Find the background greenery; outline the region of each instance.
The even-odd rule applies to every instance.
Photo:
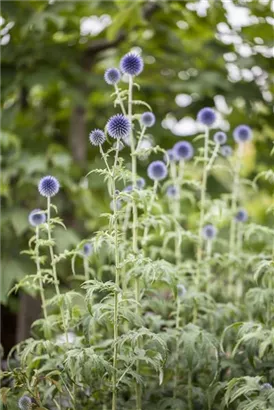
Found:
[[[88,171],[101,165],[98,150],[91,147],[87,139],[90,129],[104,127],[106,120],[114,113],[111,96],[112,89],[103,80],[104,69],[119,65],[120,57],[134,47],[140,48],[145,62],[145,69],[140,79],[141,87],[139,98],[150,102],[157,119],[157,124],[153,129],[153,137],[163,148],[170,148],[179,138],[161,124],[167,116],[178,121],[187,116],[194,118],[201,107],[215,105],[215,95],[224,96],[229,109],[223,116],[230,124],[231,129],[240,123],[248,123],[255,131],[254,143],[250,145],[247,172],[249,177],[271,167],[270,151],[274,140],[271,94],[273,90],[273,62],[263,47],[270,47],[273,40],[273,22],[270,1],[210,1],[205,15],[195,9],[199,2],[177,1],[91,1],[2,1],[2,114],[2,173],[1,186],[2,208],[2,273],[1,302],[14,312],[22,308],[17,296],[6,296],[14,281],[34,272],[34,266],[20,251],[26,248],[30,234],[27,216],[31,209],[45,206],[37,191],[37,183],[42,175],[53,174],[61,181],[62,191],[55,202],[68,229],[65,233],[61,228],[56,234],[59,250],[70,248],[99,228],[102,223],[99,214],[109,209],[109,199],[101,178],[95,174],[86,181],[84,177]],[[269,223],[263,212],[271,200],[271,186],[261,181],[261,192],[250,197],[249,210],[259,222]],[[249,9],[250,22],[244,27],[231,26],[224,3],[229,3]],[[108,24],[100,33],[84,34],[80,29],[83,19],[92,16],[94,20],[94,31],[97,23]],[[186,107],[179,107],[174,99],[181,93],[192,95],[192,103]],[[237,79],[229,74],[228,59],[232,59],[238,71]],[[222,182],[212,178],[209,189],[217,192]],[[66,278],[70,273],[64,265],[62,286],[66,286]],[[226,23],[229,32],[226,37],[219,35],[225,26],[219,23]],[[143,175],[148,164],[143,161]]]

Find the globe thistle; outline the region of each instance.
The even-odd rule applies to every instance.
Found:
[[[128,119],[122,114],[118,114],[113,116],[108,120],[107,126],[107,130],[109,134],[111,137],[116,139],[121,138],[125,138],[129,135],[131,127],[131,125]]]
[[[188,160],[192,158],[194,154],[194,150],[192,144],[186,141],[180,141],[174,145],[173,150],[175,157],[176,160]]]
[[[211,224],[209,224],[204,226],[202,231],[204,239],[209,240],[211,240],[215,238],[217,233],[217,229]]]
[[[167,170],[166,166],[164,162],[158,160],[153,162],[148,166],[147,173],[150,179],[157,181],[159,181],[165,179],[167,175]]]
[[[32,407],[32,401],[30,397],[25,395],[21,397],[20,397],[18,401],[18,406],[20,410],[30,410]]]
[[[227,136],[224,132],[220,131],[219,131],[214,134],[213,139],[216,144],[220,144],[221,145],[225,144],[227,140]]]
[[[146,127],[152,127],[155,123],[155,115],[151,112],[144,112],[141,117],[141,124]]]
[[[139,178],[136,182],[137,188],[139,189],[143,189],[145,187],[146,183],[145,179],[143,178]]]
[[[246,222],[248,219],[248,214],[246,210],[244,209],[239,209],[236,214],[235,216],[235,220],[238,222]]]
[[[184,285],[180,284],[178,284],[177,287],[178,296],[181,298],[183,298],[187,292],[187,291]]]
[[[51,176],[46,176],[42,178],[39,183],[38,188],[40,194],[45,197],[51,197],[55,196],[58,192],[60,188],[60,185],[58,181],[55,177]]]
[[[33,227],[37,226],[46,222],[46,217],[45,213],[42,213],[41,209],[35,209],[31,211],[28,217],[29,222]]]
[[[229,157],[232,156],[233,152],[232,148],[228,145],[223,145],[225,146],[222,146],[220,150],[221,150],[221,154],[225,157]]]
[[[91,255],[93,250],[93,247],[91,243],[85,243],[83,246],[83,255],[87,257]]]
[[[250,127],[246,125],[240,125],[236,127],[233,132],[233,135],[235,142],[239,143],[243,143],[248,141],[252,139],[252,131]]]
[[[164,157],[164,161],[166,162],[170,161],[169,162],[175,161],[176,157],[175,159],[175,154],[173,149],[169,149],[165,152]]]
[[[132,185],[130,185],[126,186],[123,190],[123,192],[130,193],[128,192],[132,192],[133,188]]]
[[[167,187],[166,191],[166,195],[170,198],[174,198],[178,197],[178,190],[176,186],[172,185],[171,185]]]
[[[120,210],[122,205],[121,201],[118,199],[114,200],[116,201],[116,210]],[[114,201],[113,199],[110,203],[110,208],[113,212],[114,210]]]
[[[136,76],[140,74],[143,70],[144,65],[143,60],[140,56],[134,53],[128,53],[121,59],[120,66],[122,72],[131,76]]]
[[[94,129],[96,130],[91,131],[89,135],[89,139],[92,145],[97,146],[101,145],[105,142],[106,138],[106,137],[103,131],[99,129]]]
[[[121,78],[121,74],[119,70],[116,68],[110,68],[105,71],[104,78],[107,84],[113,85],[119,82]]]
[[[216,114],[214,110],[208,107],[205,107],[198,112],[197,120],[204,125],[209,126],[213,125],[213,124],[216,120]]]
[[[269,383],[264,383],[261,387],[260,389],[263,390],[269,390],[273,389],[272,385]]]

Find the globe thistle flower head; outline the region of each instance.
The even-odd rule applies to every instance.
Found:
[[[105,142],[106,138],[106,137],[103,131],[99,129],[94,129],[96,130],[91,131],[89,135],[89,139],[92,145],[97,146],[101,145]]]
[[[244,209],[239,209],[236,214],[235,216],[235,220],[238,222],[246,222],[248,219],[248,214],[246,210]]]
[[[41,209],[35,209],[31,211],[28,217],[28,218],[30,225],[34,226],[35,227],[46,222],[46,217],[45,213],[42,213]]]
[[[184,285],[180,284],[178,284],[177,287],[178,296],[181,298],[183,298],[187,292],[187,291]]]
[[[146,183],[145,179],[143,178],[139,178],[138,180],[137,178],[136,184],[138,189],[143,189],[145,187]]]
[[[145,127],[152,127],[155,123],[155,115],[151,112],[144,112],[141,117],[141,124]]]
[[[157,160],[159,161],[154,161],[148,166],[147,173],[150,179],[154,180],[155,181],[159,181],[165,179],[167,175],[167,168],[164,162]]]
[[[212,126],[213,124],[216,120],[216,114],[214,110],[208,107],[205,107],[198,112],[197,120],[204,125],[208,126]]]
[[[246,125],[240,125],[236,127],[233,132],[233,135],[235,142],[239,143],[243,143],[251,140],[252,138],[252,131],[250,127]]]
[[[127,54],[121,59],[120,66],[122,72],[131,76],[136,76],[140,74],[143,70],[144,65],[143,60],[138,54],[131,52]]]
[[[215,143],[215,144],[219,144],[221,145],[225,144],[227,140],[227,136],[224,132],[220,131],[219,131],[214,134],[213,139]]]
[[[273,389],[272,385],[269,383],[265,383],[261,386],[261,390],[269,390]]]
[[[205,240],[211,240],[215,238],[217,234],[217,230],[212,224],[208,224],[203,227],[202,233]]]
[[[228,145],[223,145],[225,146],[222,146],[220,150],[222,155],[225,157],[229,157],[232,156],[233,152],[232,148]]]
[[[166,192],[167,197],[172,198],[177,198],[178,196],[178,190],[176,186],[172,185],[171,185],[167,187]]]
[[[171,162],[176,160],[175,155],[174,149],[169,149],[165,152],[164,157],[164,161],[166,162],[170,161],[168,162]]]
[[[83,246],[83,255],[86,257],[90,256],[92,254],[93,248],[92,244],[90,243],[85,243]]]
[[[20,410],[31,410],[32,406],[32,401],[30,397],[25,395],[21,397],[20,397],[18,401],[18,406]]]
[[[194,150],[192,144],[186,141],[180,141],[174,145],[173,150],[175,157],[176,160],[188,160],[192,158],[194,154]]]
[[[122,114],[118,114],[113,116],[108,120],[107,125],[107,129],[108,133],[111,137],[116,139],[129,137],[128,136],[130,132],[131,126],[131,125],[127,117],[126,117]]]
[[[113,85],[119,82],[121,78],[121,74],[119,70],[116,68],[110,68],[106,70],[104,76],[105,82],[110,85]]]
[[[130,185],[126,186],[123,190],[123,192],[130,193],[128,192],[132,192],[133,188],[132,185]]]
[[[55,196],[58,192],[60,188],[60,186],[59,182],[55,177],[51,176],[46,176],[42,178],[39,183],[38,188],[40,194],[45,197],[51,197]]]

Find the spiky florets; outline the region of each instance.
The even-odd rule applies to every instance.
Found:
[[[18,406],[20,410],[31,410],[32,406],[32,401],[30,397],[25,395],[20,398],[19,398],[18,402]]]
[[[178,190],[176,186],[172,185],[171,185],[167,187],[166,191],[166,195],[170,198],[174,198],[178,197]]]
[[[214,239],[216,237],[217,233],[217,229],[212,224],[208,224],[203,227],[202,232],[204,239],[209,240]]]
[[[169,162],[175,161],[176,158],[175,157],[174,149],[168,149],[164,155],[164,161],[166,162],[170,161]]]
[[[113,85],[119,82],[121,78],[121,74],[119,70],[116,68],[110,68],[105,71],[104,78],[107,84]]]
[[[60,188],[60,185],[58,181],[55,177],[51,176],[46,176],[42,178],[39,183],[38,188],[40,194],[45,197],[50,197],[55,196],[58,192]]]
[[[216,120],[216,114],[214,110],[208,107],[205,107],[198,112],[197,120],[201,123],[207,126],[211,126]]]
[[[141,177],[142,178],[137,179],[136,184],[137,188],[139,189],[143,189],[145,187],[146,183],[145,179]]]
[[[252,131],[250,127],[246,125],[240,125],[236,127],[233,132],[233,135],[235,142],[239,143],[243,143],[248,141],[252,139]]]
[[[107,127],[108,134],[113,138],[117,139],[120,138],[124,138],[128,137],[129,133],[130,133],[131,125],[127,117],[126,117],[122,114],[118,114],[113,116],[108,120]]]
[[[224,132],[220,131],[219,131],[214,134],[213,139],[216,144],[220,144],[221,145],[225,144],[227,140],[227,136]]]
[[[86,257],[91,255],[93,250],[93,247],[91,243],[85,243],[83,246],[83,255],[86,256]]]
[[[222,145],[220,152],[221,150],[221,154],[225,157],[227,157],[232,156],[233,152],[232,148],[228,145],[224,145],[223,147]]]
[[[244,209],[239,209],[236,214],[235,217],[236,221],[239,222],[246,222],[248,219],[248,214],[246,210]]]
[[[153,162],[148,166],[147,173],[150,179],[154,180],[155,181],[159,181],[165,179],[167,175],[167,168],[164,162],[158,160]]]
[[[131,76],[136,76],[140,74],[143,70],[144,62],[143,64],[143,59],[138,55],[134,53],[128,53],[121,59],[120,66],[122,72]]]
[[[176,160],[188,160],[192,158],[194,154],[194,150],[192,144],[186,141],[180,141],[174,145],[173,150],[175,157]]]
[[[30,224],[35,227],[46,222],[46,217],[45,213],[42,212],[41,209],[34,209],[34,210],[30,212],[28,219]]]
[[[103,131],[99,129],[94,129],[96,130],[91,131],[89,135],[89,139],[92,145],[97,146],[101,145],[105,142],[106,138],[106,137]]]
[[[141,124],[146,127],[152,127],[155,123],[155,115],[151,112],[144,112],[141,117]]]

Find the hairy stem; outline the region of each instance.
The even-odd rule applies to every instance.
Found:
[[[89,275],[89,264],[88,257],[84,256],[83,258],[83,262],[84,270],[85,279],[87,282],[90,278]]]
[[[36,226],[36,237],[35,256],[37,273],[39,276],[39,281],[40,295],[42,303],[42,308],[44,317],[47,321],[48,315],[47,317],[46,303],[43,285],[42,275],[41,273],[39,255],[39,226]]]
[[[119,88],[118,88],[117,84],[114,84],[115,89],[117,98],[122,111],[123,115],[126,115],[126,111],[122,100],[120,94]]]
[[[148,206],[147,210],[148,214],[150,214],[153,206],[153,204],[156,198],[157,192],[158,182],[156,179],[154,182],[153,191],[150,200],[148,204]],[[143,243],[146,244],[147,242],[148,235],[149,231],[149,226],[148,223],[145,227],[143,237]]]
[[[190,370],[188,373],[188,410],[193,410],[193,401],[192,384],[192,373]]]
[[[220,148],[220,144],[216,143],[218,144],[216,144],[211,157],[207,165],[207,171],[208,173],[211,169],[214,163],[217,156],[218,152]]]

